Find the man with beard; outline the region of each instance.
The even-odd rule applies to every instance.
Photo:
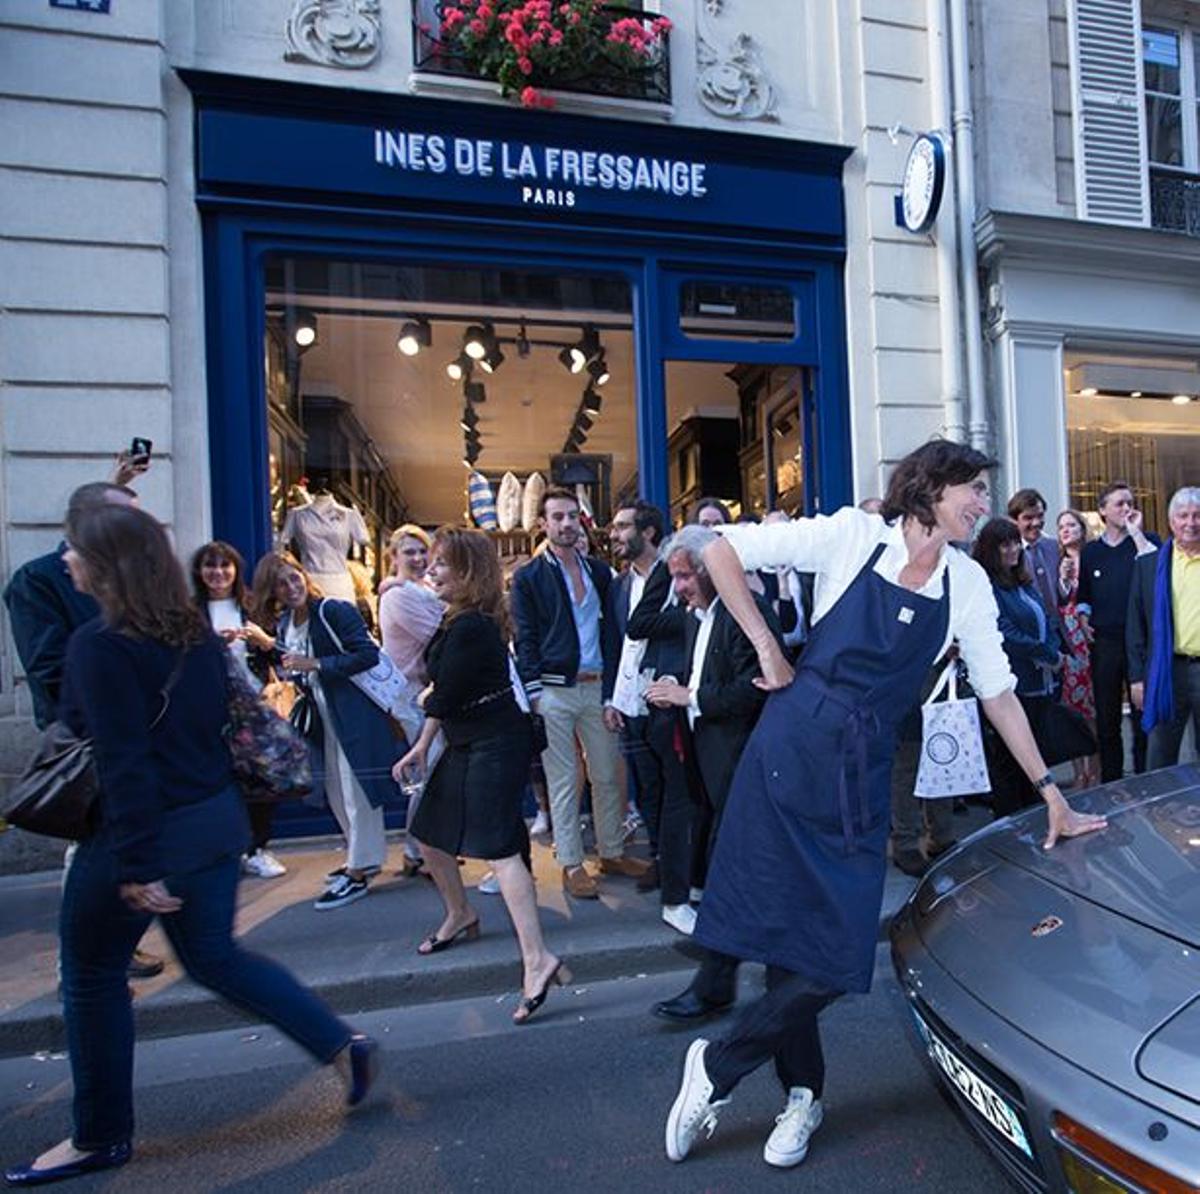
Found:
[[[613,574],[608,565],[581,552],[580,504],[574,493],[561,487],[549,487],[542,500],[540,522],[547,539],[548,549],[516,572],[511,597],[519,671],[534,708],[544,719],[548,744],[542,756],[549,792],[555,849],[566,892],[576,898],[598,898],[598,886],[583,864],[577,743],[582,747],[591,792],[600,874],[639,878],[650,869],[647,863],[623,856],[623,822],[624,803],[616,735],[606,722],[604,706],[613,689],[618,651],[609,605]]]
[[[661,512],[652,504],[639,501],[616,511],[610,533],[616,557],[628,566],[613,585],[613,619],[623,639],[614,690],[605,717],[621,729],[621,748],[636,778],[642,815],[648,830],[653,864],[650,872],[637,882],[640,891],[660,887],[664,921],[679,929],[678,912],[682,907],[689,922],[693,918],[689,907],[691,834],[694,812],[680,753],[676,748],[678,720],[674,710],[650,710],[644,695],[650,680],[682,671],[683,609],[671,598],[671,582],[666,563],[657,557],[666,526]]]

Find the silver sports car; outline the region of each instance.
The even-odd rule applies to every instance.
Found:
[[[957,1107],[1018,1184],[1027,1189],[1076,1192],[1143,1191],[1177,1194],[1200,1192],[1200,767],[1188,764],[1106,785],[1074,800],[1075,807],[1108,816],[1107,830],[1042,850],[1047,818],[1041,809],[995,823],[937,862],[895,919],[891,936],[894,967],[909,1006],[916,1040]]]

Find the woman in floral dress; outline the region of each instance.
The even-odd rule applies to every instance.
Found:
[[[1056,524],[1060,555],[1058,588],[1059,610],[1066,661],[1062,673],[1062,704],[1085,717],[1094,734],[1096,713],[1092,682],[1090,653],[1091,633],[1077,607],[1081,550],[1088,537],[1086,522],[1081,514],[1071,508],[1059,513]],[[1099,774],[1098,756],[1073,760],[1075,788],[1087,788],[1098,782]]]

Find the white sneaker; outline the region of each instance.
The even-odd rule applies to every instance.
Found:
[[[690,1045],[685,1060],[681,1085],[668,1117],[665,1133],[665,1145],[668,1158],[673,1161],[682,1161],[687,1155],[700,1132],[705,1129],[710,1138],[717,1124],[718,1109],[730,1102],[728,1098],[712,1102],[713,1086],[706,1073],[703,1057],[709,1041],[699,1038]]]
[[[551,830],[550,822],[546,812],[540,809],[530,825],[528,830],[530,837],[544,836],[549,834]]]
[[[481,879],[477,885],[477,891],[483,894],[494,895],[500,894],[500,883],[494,871],[488,871]]]
[[[623,840],[627,844],[633,841],[644,825],[641,815],[636,809],[630,808],[627,812],[622,823]]]
[[[802,1162],[806,1156],[811,1136],[821,1124],[823,1117],[823,1107],[820,1099],[815,1099],[810,1089],[802,1087],[792,1087],[785,1110],[776,1119],[776,1124],[764,1148],[764,1159],[768,1164],[778,1167],[792,1167]]]
[[[664,922],[686,936],[692,936],[697,918],[697,912],[688,904],[662,906],[661,918]]]
[[[261,849],[242,857],[242,870],[245,874],[264,879],[279,877],[287,873],[287,869],[275,856],[265,849]]]

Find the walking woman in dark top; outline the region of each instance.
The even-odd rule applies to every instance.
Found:
[[[270,651],[272,640],[247,614],[248,596],[245,583],[245,564],[241,554],[230,544],[218,540],[204,544],[193,555],[191,565],[193,600],[208,624],[224,642],[255,692],[261,691],[270,674]],[[247,803],[251,832],[251,845],[241,863],[246,874],[265,879],[283,876],[287,869],[267,848],[271,835],[274,802],[260,799]]]
[[[522,857],[529,847],[521,806],[533,751],[531,721],[515,702],[506,643],[509,633],[500,566],[494,545],[479,531],[444,528],[435,535],[429,577],[435,592],[447,606],[446,617],[425,654],[430,684],[424,696],[425,726],[414,748],[397,763],[393,773],[397,781],[424,773],[429,746],[440,726],[448,747],[436,764],[410,827],[446,906],[445,920],[418,946],[421,954],[437,953],[463,938],[471,941],[479,936],[479,916],[468,903],[455,855],[486,859],[494,869],[520,945],[524,969],[522,997],[512,1020],[524,1024],[543,1003],[551,985],[570,980],[563,964],[544,944],[532,876]]]
[[[376,1046],[337,1018],[328,1007],[275,962],[241,949],[232,937],[239,863],[249,835],[243,802],[233,779],[225,734],[228,714],[226,649],[198,615],[164,529],[145,512],[106,504],[69,516],[65,559],[75,585],[97,599],[103,615],[74,634],[67,653],[62,713],[76,731],[91,738],[99,781],[98,814],[93,835],[81,843],[66,881],[60,917],[63,1007],[74,1087],[73,1135],[31,1162],[5,1172],[9,1185],[33,1186],[122,1165],[132,1156],[134,1024],[126,974],[132,952],[154,916],[160,916],[165,933],[189,976],[261,1020],[275,1024],[323,1064],[336,1064],[347,1083],[349,1104],[360,1102],[370,1086]]]

